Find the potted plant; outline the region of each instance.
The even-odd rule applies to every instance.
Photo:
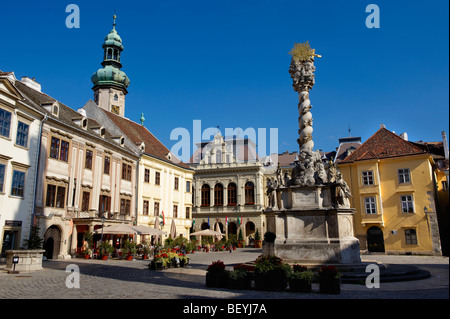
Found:
[[[144,242],[142,245],[142,259],[144,260],[148,259],[148,255],[150,252],[150,246],[146,243]]]
[[[238,238],[238,247],[240,248],[244,247],[244,243],[242,231],[243,230],[239,229]]]
[[[222,261],[218,260],[209,265],[207,269],[206,278],[206,286],[209,287],[219,288],[223,288],[226,286],[227,280],[227,273],[225,270],[225,265]]]
[[[257,228],[255,234],[254,247],[257,248],[261,248],[261,238],[258,230]]]
[[[164,261],[161,255],[157,254],[158,255],[154,255],[154,257],[150,264],[149,265],[149,269],[154,270],[160,270],[164,269]]]
[[[255,263],[255,288],[258,290],[268,290],[277,291],[284,290],[287,285],[287,276],[290,271],[290,266],[287,264],[282,262],[282,259],[278,257],[273,255],[266,256],[260,255],[257,259]]]
[[[132,260],[134,255],[135,255],[137,250],[136,245],[134,242],[127,240],[124,243],[123,252],[123,256],[128,260]]]
[[[112,253],[113,253],[114,249],[111,244],[107,241],[103,241],[100,246],[99,248],[99,252],[101,256],[102,260],[107,260]]]
[[[250,289],[251,286],[250,281],[250,275],[248,271],[245,267],[239,265],[234,267],[233,271],[228,272],[227,287],[230,289]]]
[[[340,294],[340,279],[341,275],[335,266],[330,265],[328,266],[323,266],[318,270],[319,281],[320,293],[333,294]]]
[[[311,284],[315,278],[315,275],[313,271],[307,269],[307,267],[299,265],[294,265],[293,270],[288,276],[289,287],[291,291],[298,292],[311,292]]]

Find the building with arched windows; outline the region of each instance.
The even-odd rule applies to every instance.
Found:
[[[267,203],[266,189],[267,179],[273,171],[259,161],[256,155],[256,146],[250,139],[224,138],[219,132],[212,141],[199,144],[191,159],[190,167],[194,168],[194,184],[193,205],[194,231],[210,228],[215,230],[220,229],[227,239],[232,235],[238,235],[240,229],[247,245],[254,238],[257,230],[262,237],[266,229],[265,217],[263,213]]]

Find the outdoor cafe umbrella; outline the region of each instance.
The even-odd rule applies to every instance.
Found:
[[[221,232],[220,231],[220,227],[218,221],[215,226],[215,230],[220,233],[220,235],[216,235],[216,238],[219,240],[221,240],[223,236]]]
[[[165,232],[146,226],[140,225],[134,226],[127,224],[117,224],[119,225],[114,225],[103,227],[105,228],[100,228],[94,231],[94,233],[101,233],[103,229],[103,234],[124,234],[151,235],[160,235],[165,234]]]
[[[173,218],[172,221],[170,233],[170,237],[172,238],[176,238],[176,228],[175,221]]]
[[[206,229],[204,230],[198,231],[190,234],[190,236],[200,236],[199,241],[201,244],[201,236],[220,236],[224,235],[220,232],[215,231],[210,229]]]

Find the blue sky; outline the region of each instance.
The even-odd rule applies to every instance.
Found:
[[[406,131],[410,140],[441,141],[441,131],[449,131],[449,9],[447,0],[424,1],[350,1],[230,0],[188,1],[174,0],[137,2],[131,1],[27,1],[2,3],[0,22],[2,33],[2,47],[0,51],[0,71],[14,71],[18,79],[23,76],[36,77],[43,91],[75,109],[81,107],[93,97],[91,76],[101,65],[103,40],[112,28],[112,15],[117,14],[117,31],[123,40],[122,69],[131,80],[126,101],[126,117],[138,122],[142,112],[146,119],[145,125],[169,148],[177,142],[169,140],[173,128],[184,127],[192,133],[193,120],[202,120],[202,130],[208,127],[233,128],[278,128],[278,152],[297,150],[298,110],[298,96],[292,87],[292,81],[288,72],[290,61],[289,51],[295,43],[308,41],[323,57],[316,60],[316,83],[310,94],[312,106],[315,149],[334,150],[340,137],[347,137],[349,125],[353,136],[359,136],[366,141],[383,123],[390,130],[400,134]],[[67,29],[65,7],[72,2],[80,7],[80,29]],[[380,29],[366,28],[366,5],[376,3],[380,9]]]

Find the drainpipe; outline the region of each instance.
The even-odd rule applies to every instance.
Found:
[[[31,233],[33,225],[34,227],[36,212],[36,208],[37,190],[36,192],[37,185],[40,166],[40,159],[39,161],[42,143],[42,133],[44,124],[47,120],[49,115],[45,114],[44,113],[44,117],[41,123],[39,133],[39,137],[38,148],[36,158],[36,171],[34,185],[34,189],[33,206],[33,210],[31,218],[30,229],[30,235]]]

